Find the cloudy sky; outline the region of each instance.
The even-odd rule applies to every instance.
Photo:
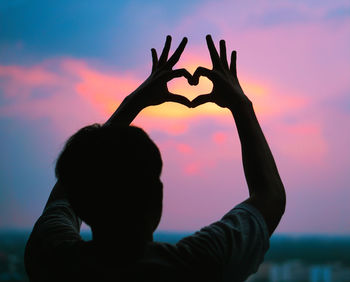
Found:
[[[126,96],[148,77],[151,69],[151,47],[161,51],[167,34],[173,35],[173,50],[184,36],[188,36],[189,42],[177,67],[185,67],[192,73],[197,66],[211,67],[205,40],[205,34],[212,34],[214,41],[225,39],[229,50],[237,50],[238,76],[247,95],[253,102],[259,120],[273,152],[287,192],[287,210],[276,232],[285,233],[350,234],[350,173],[350,2],[340,0],[303,1],[299,0],[273,1],[260,0],[236,1],[164,1],[42,1],[2,0],[0,6],[0,228],[30,228],[40,214],[55,181],[53,170],[56,158],[66,139],[82,126],[96,122],[104,122]],[[161,106],[151,107],[142,111],[133,124],[145,129],[159,146],[163,157],[164,167],[162,177],[165,187],[163,218],[160,225],[161,230],[194,230],[217,219],[248,196],[241,160],[239,140],[232,117],[227,110],[210,103],[191,110],[171,102]],[[197,87],[188,86],[184,79],[180,78],[169,83],[170,90],[192,99],[199,94],[210,92],[212,84],[203,78]]]

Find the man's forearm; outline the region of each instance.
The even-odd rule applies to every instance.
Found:
[[[57,181],[53,188],[50,194],[47,202],[44,209],[45,209],[51,204],[58,200],[66,200],[66,194],[64,190],[62,185],[58,184],[60,183],[58,182]]]
[[[137,97],[135,96],[139,95],[135,92],[125,98],[118,108],[108,120],[105,124],[106,125],[129,125],[136,117],[143,108],[139,102],[137,101]]]
[[[280,177],[272,154],[260,126],[251,103],[246,103],[245,105],[234,109],[230,108],[235,120],[241,143],[243,165],[250,195],[248,202],[254,201],[254,205],[260,205],[263,212],[267,213],[267,216],[274,217],[274,220],[269,224],[270,234],[275,229],[285,209],[285,193],[283,184]],[[280,213],[280,217],[275,215]]]
[[[66,208],[67,206],[70,211],[69,216],[70,217],[66,217],[66,222],[70,221],[76,230],[80,231],[81,221],[75,214],[70,206],[66,193],[63,186],[61,185],[59,181],[57,181],[54,187],[51,192],[48,200],[46,204],[43,212],[43,216],[49,212],[46,212],[56,206],[63,206]],[[57,208],[54,209],[57,210]]]

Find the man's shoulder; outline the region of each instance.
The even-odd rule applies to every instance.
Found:
[[[183,238],[175,244],[159,243],[152,243],[152,253],[162,259],[166,258],[178,267],[186,269],[204,277],[221,277],[220,275],[244,280],[250,274],[256,272],[258,267],[263,260],[265,254],[269,247],[269,236],[267,226],[261,213],[251,205],[244,203],[238,205],[225,214],[221,219],[200,229],[200,230],[190,235]]]

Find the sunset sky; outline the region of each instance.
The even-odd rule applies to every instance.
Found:
[[[190,40],[176,68],[186,67],[191,73],[199,66],[212,67],[204,36],[211,33],[215,43],[225,38],[228,50],[237,50],[238,77],[245,92],[252,102],[274,156],[287,192],[287,205],[286,212],[276,232],[282,233],[343,234],[350,235],[350,12],[350,2],[341,0],[231,1],[161,1],[42,1],[2,0],[0,7],[0,228],[31,228],[41,213],[55,180],[54,173],[55,160],[66,139],[81,127],[96,122],[104,123],[122,100],[147,78],[151,70],[151,47],[161,52],[167,33],[173,36],[173,51],[185,35]],[[145,129],[160,148],[163,157],[164,211],[159,230],[195,230],[220,218],[235,205],[247,198],[248,192],[242,168],[240,146],[231,112],[209,103],[192,110],[175,103],[166,103],[160,106],[146,108],[133,123]],[[198,95],[210,92],[212,83],[202,78],[198,86],[189,86],[183,77],[169,83],[169,90],[192,99]]]

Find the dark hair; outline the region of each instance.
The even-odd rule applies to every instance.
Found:
[[[143,214],[148,211],[157,210],[162,204],[162,185],[159,179],[162,167],[161,155],[156,145],[142,129],[132,126],[102,126],[97,123],[83,128],[69,138],[57,160],[55,171],[57,179],[64,186],[68,199],[78,216],[90,226],[96,226],[100,224],[111,224],[110,220],[129,221],[138,214]]]

